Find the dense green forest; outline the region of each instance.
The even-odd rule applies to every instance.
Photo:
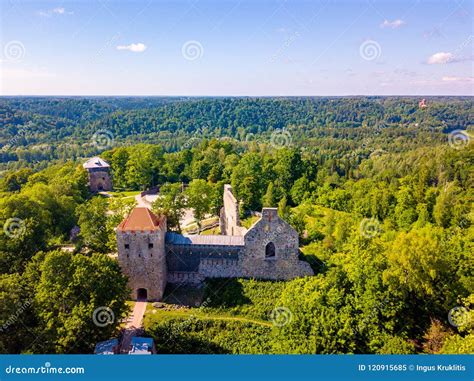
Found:
[[[368,155],[374,147],[402,151],[410,147],[432,145],[445,141],[447,133],[453,130],[468,128],[472,122],[472,100],[467,97],[433,97],[427,99],[428,108],[418,108],[418,98],[383,97],[325,98],[68,98],[5,98],[0,98],[0,169],[18,169],[27,165],[44,166],[51,160],[63,160],[90,156],[116,145],[127,145],[140,142],[160,144],[166,152],[173,152],[192,145],[202,138],[229,138],[244,142],[257,141],[270,142],[272,132],[280,133],[276,140],[280,142],[288,140],[296,144],[304,143],[305,148],[337,157],[358,153]]]
[[[160,341],[160,353],[474,353],[473,311],[474,158],[471,98],[427,98],[427,108],[418,107],[419,99],[398,97],[352,98],[0,98],[1,179],[0,184],[0,289],[1,353],[81,353],[91,351],[95,342],[111,337],[128,311],[126,281],[113,257],[106,255],[115,251],[114,228],[134,204],[130,198],[90,196],[87,187],[87,176],[81,165],[85,157],[99,153],[111,166],[115,189],[121,191],[138,191],[159,185],[162,197],[153,207],[168,216],[169,229],[180,231],[179,218],[185,207],[193,208],[198,216],[217,213],[221,206],[223,184],[230,183],[242,205],[242,219],[265,206],[278,206],[280,215],[300,233],[301,257],[311,264],[317,275],[282,283],[238,279],[229,283],[208,282],[206,305],[189,311],[193,318],[170,314],[160,320],[147,315],[146,331]],[[104,305],[114,318],[113,323],[100,328],[90,317]],[[289,324],[272,324],[272,311],[283,307],[292,313]],[[61,250],[62,245],[74,246],[70,251]],[[183,195],[181,183],[188,184]]]

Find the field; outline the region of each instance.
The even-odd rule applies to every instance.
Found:
[[[158,353],[267,353],[271,351],[270,341],[273,324],[270,317],[279,297],[284,284],[280,282],[272,282],[238,279],[208,280],[205,287],[202,291],[202,304],[198,307],[186,307],[174,304],[158,303],[153,305],[149,303],[144,322],[146,333],[154,337]]]

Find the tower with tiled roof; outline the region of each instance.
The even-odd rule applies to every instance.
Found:
[[[131,212],[121,223],[117,228],[116,234],[117,238],[118,260],[123,273],[129,278],[129,287],[132,292],[132,298],[138,300],[160,300],[165,290],[168,277],[165,250],[166,216],[157,217],[148,208],[142,207],[136,207]]]

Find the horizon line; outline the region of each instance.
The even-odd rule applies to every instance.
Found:
[[[101,94],[97,95],[91,94],[80,95],[50,94],[46,95],[38,94],[0,94],[0,98],[17,97],[91,97],[135,97],[178,98],[182,97],[191,98],[300,98],[323,97],[327,98],[336,97],[428,97],[426,98],[435,97],[474,97],[474,94],[459,94],[455,95],[441,94],[432,95],[420,94],[392,94],[388,95],[376,94],[356,94],[334,95],[139,95],[134,94],[126,95],[128,94],[105,95]]]

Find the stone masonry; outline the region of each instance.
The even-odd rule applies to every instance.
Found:
[[[223,207],[221,208],[220,219],[220,230],[222,235],[230,235],[243,236],[247,230],[240,225],[240,221],[239,204],[232,192],[232,188],[229,184],[224,185],[223,200]]]
[[[110,191],[112,190],[112,182],[110,172],[110,168],[109,164],[99,157],[93,157],[85,162],[83,165],[84,169],[88,172],[89,188],[91,192]]]
[[[260,219],[247,230],[240,225],[238,203],[232,193],[231,187],[227,185],[224,188],[224,207],[221,212],[221,228],[224,234],[220,235],[182,235],[166,231],[166,218],[157,217],[146,208],[135,208],[131,213],[117,228],[118,260],[123,272],[128,276],[133,298],[145,298],[149,300],[161,300],[166,284],[173,283],[199,284],[206,278],[227,278],[238,277],[275,280],[289,280],[297,277],[310,276],[314,274],[308,262],[299,260],[299,242],[297,232],[287,223],[279,217],[276,208],[264,208]]]
[[[116,234],[117,238],[118,254],[118,260],[122,270],[129,280],[129,287],[132,291],[132,298],[135,299],[161,300],[167,283],[168,276],[165,250],[166,217],[159,218],[154,215],[146,208],[135,208],[125,220],[118,226]]]

